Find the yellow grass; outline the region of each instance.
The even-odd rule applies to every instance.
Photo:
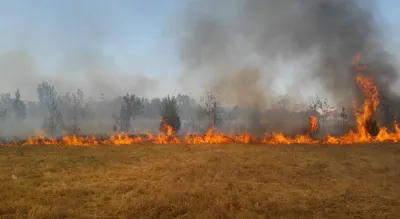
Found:
[[[315,146],[218,145],[185,146],[181,145],[102,147],[95,148],[43,146],[18,148],[0,147],[0,218],[195,218],[400,218],[400,145],[381,145]]]

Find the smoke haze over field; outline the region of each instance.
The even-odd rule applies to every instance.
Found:
[[[309,87],[311,83],[319,83],[324,91],[330,95],[333,101],[349,105],[352,101],[360,98],[357,94],[358,89],[354,81],[354,74],[351,70],[351,60],[357,52],[363,52],[362,62],[369,64],[370,74],[375,78],[379,91],[387,97],[390,92],[389,88],[397,81],[398,75],[393,64],[393,59],[385,50],[382,42],[384,35],[377,22],[377,18],[373,12],[376,7],[376,1],[341,0],[334,1],[326,0],[283,0],[279,1],[269,0],[219,1],[217,5],[215,1],[199,0],[188,4],[183,30],[181,34],[179,51],[186,71],[186,78],[204,77],[211,86],[215,86],[217,90],[221,90],[226,101],[241,104],[238,100],[246,96],[246,104],[264,100],[263,104],[268,105],[269,97],[274,88],[269,85],[282,76],[277,70],[276,64],[278,59],[283,60],[283,64],[292,65],[307,66],[304,70],[298,68],[293,72],[295,79],[304,79],[292,84],[298,90]],[[239,83],[219,83],[234,80],[239,76]],[[254,69],[250,72],[243,69],[250,68]],[[254,97],[253,102],[248,97]]]
[[[35,2],[3,1],[0,6],[0,53],[0,93],[21,91],[22,100],[38,100],[36,86],[44,80],[55,86],[59,95],[82,89],[86,98],[91,97],[97,100],[103,95],[108,101],[128,92],[143,97],[160,97],[182,93],[196,98],[204,94],[204,89],[209,88],[219,93],[219,100],[222,105],[263,111],[275,105],[279,95],[286,94],[291,97],[290,102],[308,103],[307,97],[321,94],[337,106],[350,106],[352,101],[362,99],[354,79],[355,73],[351,67],[351,61],[357,52],[362,52],[361,62],[368,64],[369,74],[374,77],[382,100],[387,98],[395,105],[382,101],[381,110],[391,120],[393,112],[387,113],[389,109],[399,112],[400,98],[391,89],[398,80],[394,58],[385,50],[389,45],[383,43],[388,37],[388,33],[377,12],[378,0],[222,0],[218,1],[206,0],[136,1],[76,0],[62,1],[40,0]],[[115,120],[115,103],[111,101],[104,106],[100,103],[92,106],[94,112],[91,127],[102,127],[101,131],[109,130]],[[287,120],[287,114],[283,113],[279,118],[272,116],[277,124]],[[190,112],[185,120],[193,119],[196,110],[188,107]],[[153,112],[149,117],[158,126],[158,114]],[[20,125],[7,129],[8,134],[20,129]],[[303,125],[304,115],[299,115],[299,127]],[[36,128],[43,121],[39,119],[30,128]],[[63,116],[69,113],[70,108],[65,107]],[[255,112],[253,117],[261,117],[263,113]],[[108,120],[102,125],[96,122]],[[293,127],[294,121],[286,127]],[[259,118],[249,119],[260,122]]]
[[[379,43],[385,33],[376,22],[377,1],[369,0],[365,1],[287,0],[278,1],[246,0],[221,1],[199,0],[186,1],[174,0],[164,4],[157,1],[120,1],[116,2],[102,1],[81,1],[75,0],[58,2],[41,0],[34,3],[18,1],[3,1],[1,7],[3,19],[0,23],[0,64],[0,69],[4,77],[0,92],[12,92],[19,87],[25,99],[36,99],[33,90],[41,80],[47,80],[56,85],[61,92],[82,88],[89,95],[99,96],[100,92],[111,97],[132,91],[139,95],[152,96],[179,92],[200,95],[206,85],[221,90],[230,105],[239,102],[238,92],[229,92],[229,87],[235,88],[243,76],[251,72],[239,95],[254,94],[255,98],[239,105],[253,105],[257,98],[264,99],[266,107],[274,95],[288,92],[292,95],[301,88],[304,95],[312,95],[322,87],[337,100],[355,98],[346,92],[353,89],[341,89],[354,86],[349,78],[348,66],[355,52],[359,50],[375,59],[381,57],[382,47]],[[381,73],[378,82],[396,81],[392,70]],[[163,31],[172,25],[177,28],[168,31],[178,34],[173,45]],[[373,60],[387,66],[388,59]],[[176,12],[182,12],[184,20],[175,17]],[[178,79],[178,73],[184,71],[183,81]],[[169,75],[167,84],[164,76],[161,82],[159,76]],[[179,58],[173,56],[177,49]]]

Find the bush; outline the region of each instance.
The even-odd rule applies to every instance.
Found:
[[[168,96],[164,98],[161,100],[160,112],[162,119],[160,123],[160,131],[166,133],[167,133],[167,128],[169,125],[172,129],[174,133],[178,132],[181,126],[181,123],[179,115],[179,107],[178,107],[176,98]]]

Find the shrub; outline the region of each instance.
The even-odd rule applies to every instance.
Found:
[[[178,132],[181,126],[181,123],[179,115],[179,109],[176,98],[174,97],[166,96],[168,97],[163,98],[161,102],[160,108],[160,112],[162,119],[160,123],[160,131],[166,133],[167,133],[167,131],[166,127],[169,126],[172,128],[175,133]]]

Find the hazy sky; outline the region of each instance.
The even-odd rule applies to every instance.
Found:
[[[179,7],[179,1],[173,0],[162,1],[150,0],[27,0],[1,0],[0,5],[0,49],[5,50],[11,50],[21,48],[26,48],[39,60],[41,65],[46,71],[52,69],[64,54],[81,50],[92,50],[112,56],[115,63],[107,63],[125,66],[133,65],[147,74],[156,74],[157,65],[153,65],[155,61],[161,65],[168,65],[172,62],[176,62],[174,55],[174,47],[165,39],[166,25],[174,11]]]
[[[180,75],[180,64],[177,54],[177,48],[173,43],[173,20],[185,0],[1,0],[0,5],[0,51],[5,52],[18,49],[27,49],[34,57],[41,73],[50,74],[55,74],[65,60],[67,55],[81,52],[94,53],[102,65],[117,69],[120,74],[142,74],[151,77],[162,76],[168,74]],[[389,24],[385,28],[389,34],[386,40],[389,48],[395,52],[400,48],[400,30],[395,28],[400,26],[400,14],[396,11],[400,10],[400,0],[379,0],[380,8],[376,10],[385,20]],[[175,79],[167,80],[163,77],[164,86],[160,89],[174,89],[173,83]],[[2,75],[8,72],[1,72]]]

